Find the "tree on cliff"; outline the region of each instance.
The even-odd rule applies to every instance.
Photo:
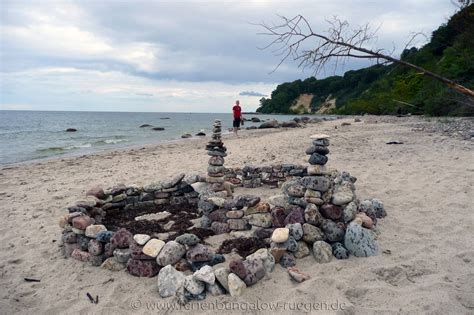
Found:
[[[278,68],[287,58],[292,58],[299,63],[298,67],[311,68],[317,73],[326,66],[333,63],[335,69],[349,58],[366,59],[374,59],[381,64],[392,63],[411,68],[421,74],[434,79],[445,84],[456,91],[466,96],[474,102],[474,91],[446,77],[416,65],[403,59],[396,58],[384,50],[368,48],[370,43],[375,37],[376,31],[372,32],[368,24],[353,30],[347,21],[342,21],[336,17],[328,21],[329,29],[325,32],[314,31],[306,18],[300,14],[292,18],[280,17],[284,23],[272,26],[265,24],[260,24],[266,31],[263,35],[269,35],[274,38],[264,49],[273,47],[276,54],[281,57],[280,63],[275,67]],[[471,1],[461,0],[459,2],[461,8],[472,6]],[[413,36],[406,48],[410,45],[415,36]]]

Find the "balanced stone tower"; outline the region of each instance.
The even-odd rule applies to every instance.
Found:
[[[310,137],[312,140],[312,145],[306,150],[306,154],[310,155],[310,156],[308,161],[310,165],[307,170],[308,175],[327,175],[329,172],[325,165],[328,161],[328,157],[326,156],[329,152],[328,147],[330,143],[329,140],[329,136],[324,134],[317,134]]]
[[[227,155],[226,153],[227,149],[224,145],[222,141],[221,131],[222,131],[221,120],[215,120],[213,125],[213,129],[212,138],[205,147],[211,157],[208,162],[207,177],[206,181],[211,185],[211,190],[216,191],[225,191],[224,178],[225,174],[224,159]]]

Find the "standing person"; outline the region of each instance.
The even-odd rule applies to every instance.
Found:
[[[242,120],[242,116],[240,104],[239,100],[237,100],[233,108],[233,119],[234,117],[233,124],[233,130],[236,136]]]

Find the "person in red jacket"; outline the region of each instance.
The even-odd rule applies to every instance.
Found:
[[[233,124],[233,130],[235,134],[236,136],[238,131],[238,130],[240,127],[240,126],[242,119],[242,114],[239,100],[238,99],[233,107],[233,119],[234,117]]]

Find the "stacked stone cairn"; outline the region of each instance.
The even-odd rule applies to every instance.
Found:
[[[227,155],[227,149],[222,141],[222,134],[221,136],[222,128],[221,121],[216,119],[213,125],[212,137],[206,146],[206,149],[210,158],[208,162],[207,177],[206,181],[211,185],[210,189],[215,192],[227,190],[224,184],[225,180],[224,178],[226,170],[224,166],[225,159],[224,159]]]
[[[355,196],[355,178],[348,173],[326,168],[329,140],[327,135],[312,136],[312,144],[307,150],[310,165],[303,171],[299,166],[292,176],[288,169],[281,187],[281,194],[272,196],[264,203],[258,196],[242,195],[230,198],[216,184],[223,184],[223,166],[226,153],[220,137],[220,120],[214,123],[214,135],[207,148],[210,159],[207,177],[180,175],[168,182],[141,187],[130,187],[120,186],[104,191],[96,188],[89,191],[87,199],[68,208],[69,213],[62,217],[59,225],[63,228],[62,247],[66,256],[114,271],[125,269],[132,275],[140,277],[152,277],[157,275],[158,292],[161,297],[174,297],[181,305],[193,300],[202,300],[209,294],[214,296],[228,293],[233,297],[241,295],[246,288],[269,276],[277,263],[286,268],[291,279],[298,282],[306,281],[311,276],[295,268],[297,260],[312,255],[316,263],[329,263],[333,258],[346,259],[351,255],[361,257],[376,255],[379,251],[376,242],[376,222],[386,215],[382,202],[376,199],[360,201]],[[195,205],[200,217],[194,222],[193,230],[209,231],[213,234],[228,234],[231,238],[223,242],[218,251],[203,243],[203,239],[189,229],[183,234],[167,239],[155,234],[133,234],[123,228],[110,232],[101,222],[110,212],[132,210],[136,207],[143,208],[166,204],[185,205]],[[228,240],[234,252],[223,250]],[[266,172],[275,171],[274,167],[262,168]],[[243,250],[238,244],[248,244]],[[247,173],[258,173],[254,168]]]

